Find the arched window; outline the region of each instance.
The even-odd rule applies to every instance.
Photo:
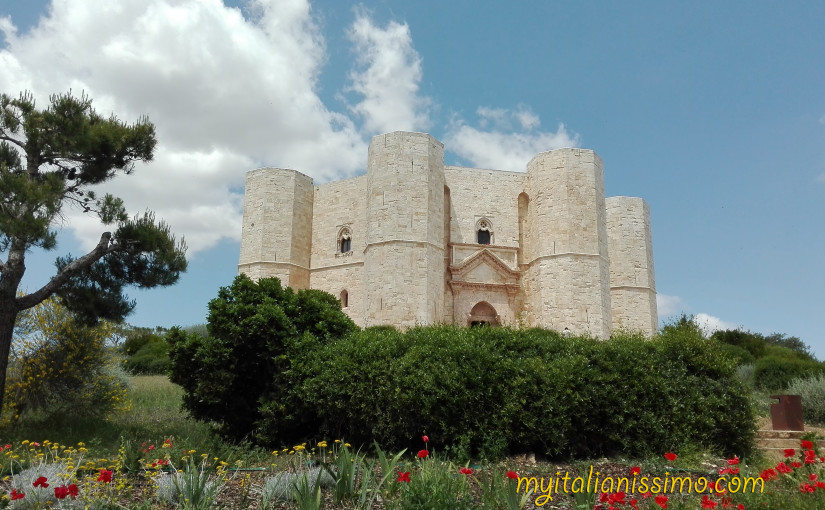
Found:
[[[343,227],[340,231],[338,237],[338,253],[347,253],[352,251],[352,237],[351,230],[347,227]]]
[[[346,290],[342,290],[340,294],[340,300],[342,309],[343,308],[347,308],[348,306],[348,291]]]
[[[483,218],[478,220],[476,225],[477,239],[477,243],[487,245],[492,244],[493,240],[493,231],[491,222],[487,218]]]

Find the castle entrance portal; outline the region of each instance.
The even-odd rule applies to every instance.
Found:
[[[486,325],[491,326],[497,326],[499,323],[499,317],[494,307],[485,301],[481,301],[472,308],[468,320],[468,326],[482,326]]]

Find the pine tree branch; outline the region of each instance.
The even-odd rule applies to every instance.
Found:
[[[25,150],[25,145],[17,139],[10,137],[6,135],[0,135],[0,140],[6,141],[18,146],[19,147],[24,150]]]
[[[16,298],[17,309],[22,310],[30,308],[38,304],[53,294],[65,284],[73,275],[82,270],[87,268],[107,254],[120,250],[123,246],[119,244],[110,244],[112,236],[111,232],[104,232],[95,248],[85,255],[71,262],[61,271],[58,274],[51,278],[49,282],[35,292]]]

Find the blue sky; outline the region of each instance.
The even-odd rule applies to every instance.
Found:
[[[366,1],[357,5],[338,1],[267,0],[226,2],[215,0],[125,0],[103,4],[94,0],[33,0],[0,3],[0,90],[13,95],[30,88],[43,103],[50,93],[86,90],[100,111],[132,120],[145,113],[156,124],[160,141],[155,161],[109,186],[136,212],[151,208],[188,239],[191,269],[174,288],[131,292],[139,303],[130,323],[145,326],[203,323],[208,302],[237,272],[244,172],[263,165],[296,168],[322,182],[364,172],[368,140],[375,134],[397,130],[427,131],[446,144],[446,163],[521,171],[532,154],[568,144],[593,149],[604,159],[606,195],[642,196],[651,205],[656,279],[662,320],[683,312],[701,317],[709,327],[733,327],[798,336],[825,359],[825,263],[825,29],[825,3],[817,1],[623,2]],[[51,277],[53,256],[67,252],[78,254],[97,240],[102,228],[76,211],[68,211],[56,253],[32,253],[25,283],[30,291]]]

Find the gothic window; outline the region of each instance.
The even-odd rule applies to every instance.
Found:
[[[476,225],[477,237],[477,243],[487,245],[492,244],[493,234],[491,222],[485,218],[483,218],[478,221]]]
[[[343,227],[339,233],[338,240],[338,253],[347,253],[352,251],[352,237],[350,229],[347,227]]]

